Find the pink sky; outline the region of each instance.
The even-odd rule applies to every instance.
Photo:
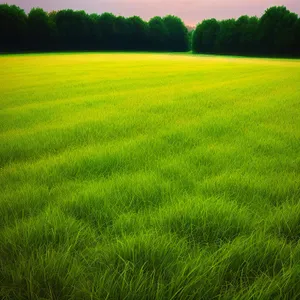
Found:
[[[232,18],[236,18],[244,14],[261,16],[268,7],[276,5],[284,5],[290,10],[300,15],[300,0],[176,0],[88,0],[3,0],[9,4],[15,4],[28,11],[33,7],[41,7],[47,11],[58,10],[66,8],[70,8],[76,10],[84,10],[89,13],[95,12],[100,14],[104,12],[111,12],[117,15],[129,16],[136,15],[140,16],[146,20],[156,15],[163,16],[169,14],[177,15],[183,19],[185,23],[193,25],[204,19],[213,17],[219,19]]]

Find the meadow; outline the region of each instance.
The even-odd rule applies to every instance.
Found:
[[[205,56],[185,54],[113,53],[68,53],[66,54],[0,55],[0,299],[120,299],[125,300],[246,299],[300,299],[300,113],[300,60]]]

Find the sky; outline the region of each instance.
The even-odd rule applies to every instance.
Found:
[[[137,15],[148,21],[153,16],[163,16],[170,14],[181,17],[187,25],[195,25],[204,19],[211,18],[221,19],[232,18],[236,18],[245,14],[260,17],[267,8],[276,5],[284,5],[290,10],[300,15],[300,0],[8,0],[0,1],[1,2],[18,5],[27,12],[33,7],[40,7],[47,11],[58,10],[68,8],[76,10],[84,10],[89,13],[96,13],[100,14],[104,12],[110,12],[116,15],[130,16]]]

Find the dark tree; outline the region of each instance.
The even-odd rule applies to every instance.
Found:
[[[99,34],[101,37],[101,49],[108,50],[112,50],[114,49],[113,45],[114,43],[115,27],[116,16],[110,13],[104,13],[98,18],[97,23],[97,29],[99,30]]]
[[[48,14],[40,8],[33,8],[28,15],[28,36],[29,48],[33,50],[46,50],[50,48],[52,40],[51,41],[53,28],[51,26]]]
[[[113,45],[115,50],[126,50],[130,49],[130,40],[129,42],[130,36],[130,22],[125,18],[121,16],[120,16],[115,19],[114,45],[113,43]]]
[[[149,21],[149,35],[150,49],[158,51],[164,51],[168,49],[168,43],[167,45],[168,35],[168,31],[166,26],[162,18],[157,16],[156,16]]]
[[[129,42],[129,46],[131,50],[145,50],[149,48],[148,43],[149,45],[149,29],[148,24],[139,17],[135,16],[128,18],[127,21],[129,25],[130,35]]]
[[[236,53],[243,54],[253,54],[257,52],[258,42],[258,23],[259,21],[257,17],[253,17],[243,16],[236,21],[237,44],[235,51]]]
[[[63,49],[70,50],[85,50],[90,48],[89,38],[91,35],[88,17],[88,15],[83,11],[63,10],[56,13],[55,18],[58,34],[60,45]]]
[[[263,54],[288,54],[293,52],[293,46],[295,42],[294,29],[295,24],[298,18],[296,14],[292,13],[283,6],[278,7],[272,7],[266,10],[264,14],[261,18],[259,23],[260,43]]]
[[[194,32],[192,42],[192,51],[196,53],[214,53],[216,50],[216,43],[218,34],[220,30],[220,26],[217,20],[215,19],[211,19],[207,20],[204,20],[202,23],[198,24]]]
[[[56,23],[56,18],[57,12],[55,11],[53,11],[48,14],[48,19],[50,31],[50,35],[49,44],[50,45],[48,50],[52,51],[53,50],[62,50],[62,49],[59,43],[59,34]]]
[[[18,7],[14,5],[10,6],[6,4],[1,4],[0,7],[0,50],[5,51],[20,51],[26,49],[27,27],[27,17],[24,11]]]
[[[165,25],[168,32],[168,37],[167,42],[169,51],[189,51],[188,31],[185,25],[181,19],[175,16],[170,15],[163,18],[163,21]]]
[[[95,50],[100,49],[102,49],[103,45],[102,44],[102,39],[103,41],[101,26],[99,21],[100,17],[98,14],[91,14],[90,16],[89,14],[90,32],[90,36],[91,42],[90,40],[91,45],[91,49]]]
[[[294,38],[295,36],[294,45],[294,49],[293,54],[299,56],[300,56],[300,19],[299,17],[295,24],[294,29]]]
[[[237,53],[238,41],[238,36],[237,32],[236,21],[233,19],[228,19],[230,20],[226,20],[219,22],[219,30],[217,35],[216,44],[216,49],[218,53],[231,54]]]

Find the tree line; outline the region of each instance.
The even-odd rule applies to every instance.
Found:
[[[300,19],[297,14],[290,12],[285,6],[275,6],[266,10],[261,18],[245,16],[242,16],[236,20],[232,19],[218,21],[215,19],[208,19],[198,24],[193,34],[192,43],[192,50],[196,53],[235,54],[244,55],[289,56],[300,56]]]
[[[28,15],[19,6],[3,4],[0,7],[0,51],[8,52],[13,51],[68,51],[85,50],[89,51],[104,50],[155,51],[188,51],[190,46],[188,30],[182,20],[178,17],[169,15],[165,17],[153,17],[148,23],[137,16],[127,18],[120,16],[116,16],[110,13],[96,14],[88,14],[84,11],[74,11],[70,9],[47,13],[42,8],[33,8]]]
[[[64,10],[47,13],[42,8],[34,8],[27,14],[19,6],[3,4],[0,7],[0,51],[5,52],[32,51],[97,51],[101,50],[150,51],[187,51],[191,49],[195,53],[234,54],[245,55],[257,55],[300,56],[300,19],[297,14],[290,12],[285,6],[275,6],[267,9],[261,18],[245,16],[239,18],[219,21],[215,19],[209,19],[199,23],[193,32],[189,31],[181,19],[175,16],[153,17],[148,23],[137,16],[127,18],[109,13],[97,14],[88,14],[83,11]]]

